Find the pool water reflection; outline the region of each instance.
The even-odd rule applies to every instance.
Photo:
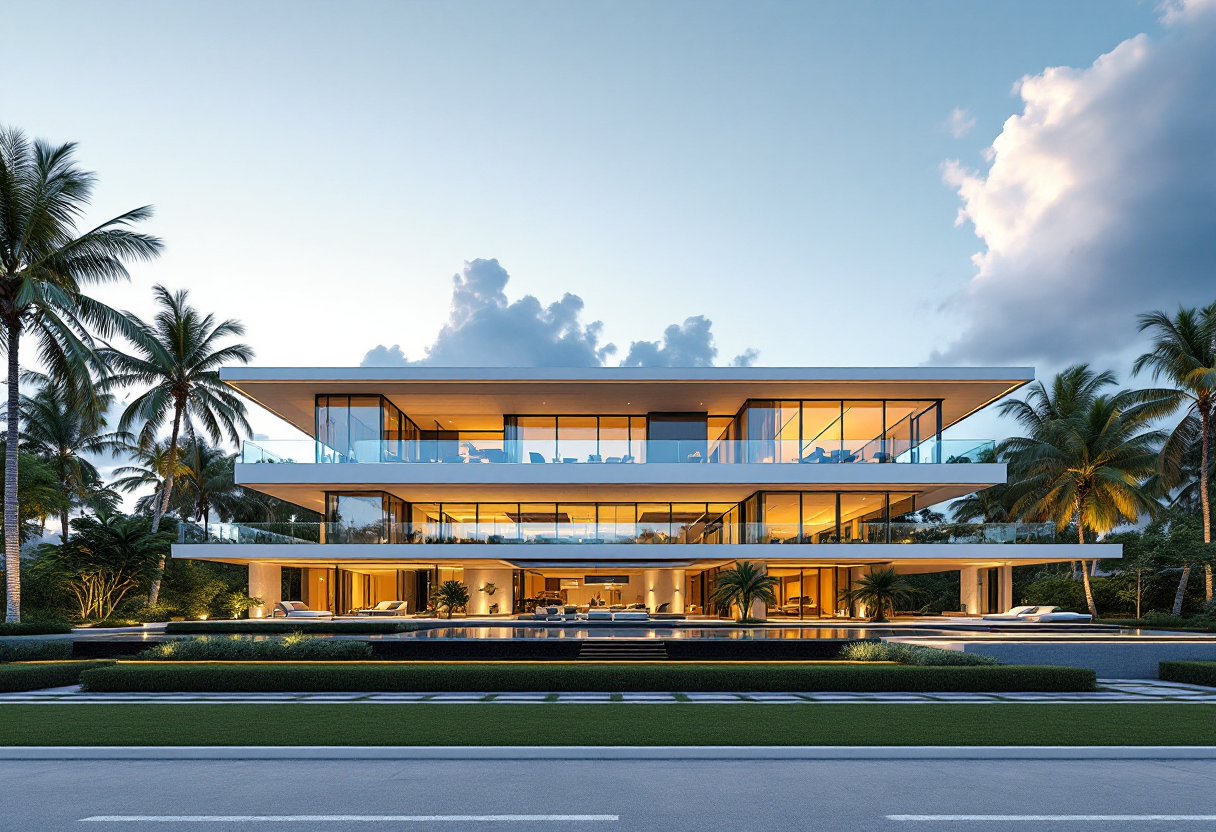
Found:
[[[452,626],[433,628],[381,637],[383,638],[446,639],[657,639],[787,640],[792,639],[813,639],[836,640],[868,639],[897,634],[899,630],[888,628],[768,627],[583,627],[488,626],[484,627]],[[918,630],[917,635],[936,635],[936,631]]]

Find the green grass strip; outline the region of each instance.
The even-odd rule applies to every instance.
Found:
[[[579,662],[173,662],[126,662],[86,673],[82,678],[84,689],[94,692],[581,692],[938,692],[1072,692],[1093,690],[1096,675],[1090,670],[1062,667],[1012,666],[908,666],[882,663],[700,662],[611,663]]]
[[[0,705],[0,745],[326,745],[349,746],[398,745],[964,745],[1216,745],[1216,705],[1091,703],[1075,704],[590,704],[430,704],[72,704]]]

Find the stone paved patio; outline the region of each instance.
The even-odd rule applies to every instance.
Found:
[[[84,693],[77,686],[18,693],[0,694],[0,704],[43,704],[218,703],[285,703],[314,704],[339,703],[391,704],[428,703],[464,704],[643,703],[679,704],[690,703],[796,703],[819,702],[842,703],[930,703],[951,702],[988,703],[1133,702],[1137,703],[1188,702],[1216,705],[1216,688],[1150,680],[1099,680],[1099,691],[1081,693],[857,693],[837,692],[803,693],[479,693],[127,693]]]

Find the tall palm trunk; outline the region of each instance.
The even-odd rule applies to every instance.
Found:
[[[1085,562],[1083,558],[1081,561],[1081,573],[1083,581],[1084,591],[1085,597],[1090,615],[1095,622],[1097,618],[1096,606],[1093,597],[1091,584],[1089,575],[1085,567]],[[1078,500],[1077,520],[1079,544],[1084,545],[1085,543],[1080,500]]]
[[[20,623],[20,557],[18,481],[19,407],[20,402],[19,385],[19,347],[21,331],[19,322],[10,322],[7,327],[8,386],[7,433],[5,468],[4,535],[7,603],[6,608],[6,623]]]
[[[1175,598],[1172,611],[1172,615],[1176,617],[1180,616],[1189,578],[1190,568],[1189,562],[1184,562],[1182,566],[1182,571]]]
[[[163,516],[167,512],[170,502],[176,465],[176,453],[180,430],[181,420],[184,408],[184,402],[179,402],[175,408],[174,419],[169,448],[167,453],[165,482],[162,500],[156,505],[151,530],[151,534],[156,534]],[[163,553],[159,559],[156,577],[152,580],[149,595],[149,605],[157,604],[166,559]]]
[[[1210,500],[1208,484],[1210,407],[1201,407],[1200,411],[1202,423],[1201,438],[1201,455],[1200,490],[1203,524],[1205,559],[1210,557],[1211,530],[1210,507]],[[1204,566],[1205,586],[1205,600],[1210,602],[1213,598],[1213,582],[1212,567],[1210,562],[1205,562]]]

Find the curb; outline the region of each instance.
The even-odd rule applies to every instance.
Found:
[[[724,761],[747,760],[793,761],[838,760],[988,760],[997,761],[1044,760],[1216,760],[1216,746],[905,746],[768,746],[746,747],[714,746],[695,747],[585,746],[554,747],[502,746],[468,747],[435,746],[361,747],[309,746],[209,746],[89,747],[67,746],[59,747],[0,747],[0,761],[191,760],[436,760],[462,761],[477,760],[604,760]]]

